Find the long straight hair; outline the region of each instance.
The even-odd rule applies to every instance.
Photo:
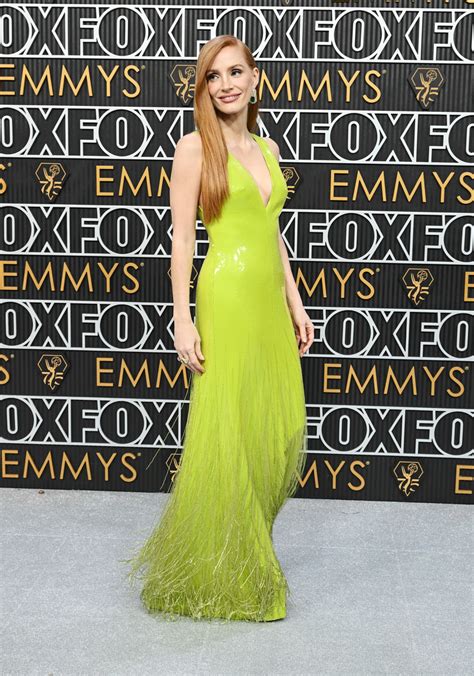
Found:
[[[247,45],[233,35],[222,35],[207,41],[200,51],[196,67],[195,95],[194,100],[194,117],[195,127],[199,131],[202,142],[202,163],[201,186],[203,220],[208,223],[220,215],[222,206],[229,195],[227,164],[228,156],[224,137],[221,130],[216,111],[208,91],[206,72],[211,69],[212,64],[218,53],[226,46],[239,46],[242,50],[245,61],[250,68],[255,68],[256,64],[252,54]],[[258,114],[258,96],[257,103],[248,103],[247,129],[252,132],[256,132],[256,122]]]

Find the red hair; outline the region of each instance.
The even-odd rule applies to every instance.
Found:
[[[251,51],[241,40],[232,35],[222,35],[208,41],[201,49],[197,60],[194,105],[194,118],[195,126],[201,135],[202,146],[201,203],[203,220],[208,223],[220,215],[221,209],[229,194],[227,167],[228,156],[225,142],[215,108],[209,95],[206,74],[211,67],[218,53],[226,46],[237,46],[241,48],[246,63],[252,69],[257,67]],[[255,133],[259,105],[257,96],[257,103],[248,103],[247,129]]]

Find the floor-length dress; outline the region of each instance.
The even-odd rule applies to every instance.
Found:
[[[143,578],[141,599],[148,611],[176,619],[176,615],[260,621],[284,618],[289,587],[272,545],[273,522],[286,499],[296,491],[307,453],[306,409],[301,364],[296,337],[286,299],[284,270],[278,243],[279,215],[289,192],[278,162],[264,139],[252,133],[263,154],[272,182],[272,192],[266,205],[253,175],[228,151],[228,175],[230,195],[223,207],[220,217],[205,225],[210,245],[199,274],[196,290],[196,326],[201,338],[205,374],[192,374],[189,409],[180,464],[161,518],[133,559],[128,579]]]

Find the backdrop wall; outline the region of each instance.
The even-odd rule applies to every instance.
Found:
[[[167,490],[177,470],[187,411],[190,376],[174,351],[170,267],[172,228],[168,182],[176,141],[194,128],[192,109],[196,59],[201,45],[217,34],[233,33],[248,43],[260,67],[260,131],[280,144],[281,166],[291,191],[279,221],[300,293],[315,326],[315,343],[302,361],[307,397],[310,451],[299,497],[471,503],[473,493],[474,195],[474,117],[473,113],[474,3],[466,0],[330,2],[227,3],[96,2],[8,3],[0,7],[0,387],[1,482],[3,486],[138,491]],[[206,230],[198,221],[190,300],[207,248]]]

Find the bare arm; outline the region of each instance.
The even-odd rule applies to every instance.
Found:
[[[304,308],[302,301],[295,282],[289,260],[287,249],[281,234],[281,232],[278,233],[279,243],[279,247],[283,265],[285,272],[285,284],[286,296],[289,306],[292,311],[300,310]],[[266,140],[277,160],[279,163],[280,153],[278,144],[270,138],[266,138]]]
[[[296,311],[304,308],[303,303],[295,282],[289,261],[287,249],[280,231],[278,235],[279,239],[279,244],[280,252],[285,272],[285,288],[287,301],[289,306],[292,311]]]
[[[305,309],[294,279],[289,261],[287,249],[282,237],[280,230],[278,233],[279,243],[279,248],[285,273],[285,291],[288,304],[298,342],[298,347],[300,356],[307,353],[314,340],[314,328],[311,319]],[[267,137],[267,141],[278,162],[280,157],[279,147],[276,142]]]
[[[195,244],[196,211],[199,198],[201,174],[201,146],[196,134],[188,134],[180,139],[176,146],[171,175],[170,188],[170,202],[173,228],[171,262],[171,272],[173,299],[173,317],[175,321],[192,320],[189,304],[190,281]]]

